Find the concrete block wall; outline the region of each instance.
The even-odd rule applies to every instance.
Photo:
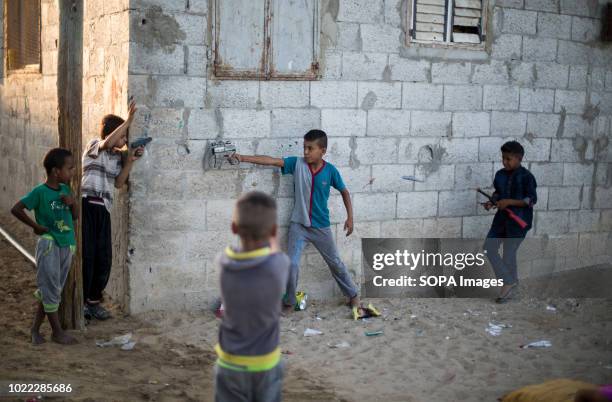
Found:
[[[361,271],[360,238],[365,237],[485,237],[493,216],[478,207],[474,186],[490,187],[494,172],[501,167],[499,147],[507,140],[518,139],[526,148],[525,166],[533,171],[540,185],[532,236],[572,240],[596,253],[590,257],[560,256],[553,263],[559,270],[610,259],[609,251],[596,245],[609,244],[612,175],[609,140],[612,135],[612,49],[597,41],[601,4],[591,1],[491,1],[487,50],[435,49],[405,43],[407,0],[321,1],[321,80],[311,81],[236,81],[215,79],[211,74],[210,15],[213,6],[206,1],[131,0],[129,87],[141,106],[135,130],[155,137],[147,156],[137,167],[131,188],[130,259],[130,308],[134,311],[204,306],[218,294],[218,274],[213,257],[227,244],[236,242],[229,232],[232,204],[242,192],[257,189],[273,194],[278,200],[284,235],[293,203],[291,177],[281,177],[277,170],[244,165],[207,171],[202,164],[207,140],[222,138],[234,141],[242,154],[267,154],[280,157],[301,154],[302,135],[309,129],[321,127],[331,136],[326,160],[339,167],[351,192],[355,214],[355,233],[347,239],[342,232],[345,214],[337,192],[330,197],[331,219],[338,247],[351,272],[358,278]],[[316,297],[327,298],[340,296],[320,256],[309,246],[302,260],[300,286]],[[414,175],[425,180],[422,184],[403,181],[401,175]],[[539,268],[531,263],[521,268],[525,274],[538,274]]]
[[[0,82],[0,206],[6,211],[22,196],[46,177],[42,162],[45,152],[58,145],[57,126],[57,42],[59,34],[58,4],[53,0],[41,0],[41,16],[42,26],[41,39],[41,72],[8,71],[6,67],[4,43],[4,28],[2,32],[2,75]],[[4,27],[4,11],[0,15]],[[4,10],[3,0],[0,4],[0,9]]]

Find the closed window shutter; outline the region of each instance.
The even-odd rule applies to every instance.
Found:
[[[8,69],[20,69],[28,66],[40,64],[40,0],[20,0],[7,2],[7,27]]]
[[[446,0],[414,0],[413,7],[414,18],[413,19],[413,38],[417,40],[440,42],[444,42],[446,4]]]
[[[469,43],[473,43],[477,44],[481,42],[482,32],[482,0],[454,0],[453,19],[452,42]]]

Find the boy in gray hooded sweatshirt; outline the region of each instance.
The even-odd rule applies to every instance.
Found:
[[[279,332],[282,297],[287,284],[290,262],[288,257],[279,251],[275,240],[277,230],[276,217],[277,213],[275,200],[263,192],[249,192],[237,201],[231,226],[232,232],[240,237],[241,248],[237,250],[229,247],[219,256],[221,295],[225,310],[219,332],[219,342],[215,348],[218,356],[215,379],[215,401],[281,401],[283,371],[279,343]]]

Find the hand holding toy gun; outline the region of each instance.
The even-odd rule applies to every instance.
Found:
[[[505,211],[511,219],[515,221],[521,228],[521,229],[525,229],[528,226],[526,222],[517,215],[511,210],[508,208],[503,209],[503,211]],[[477,188],[476,191],[481,194],[485,196],[494,206],[497,206],[497,202],[492,198],[492,196],[486,193],[479,188]]]

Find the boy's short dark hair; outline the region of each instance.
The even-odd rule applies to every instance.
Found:
[[[101,125],[101,132],[100,130],[101,139],[104,139],[110,134],[114,131],[122,124],[126,121],[119,116],[112,114],[107,114],[102,118]]]
[[[519,142],[515,141],[508,141],[502,145],[501,150],[502,153],[507,153],[519,156],[521,158],[523,157],[525,152],[523,147]]]
[[[308,131],[304,136],[304,140],[307,141],[316,141],[321,148],[327,148],[327,137],[326,133],[322,130],[315,129]]]
[[[276,201],[270,196],[262,192],[257,191],[253,191],[243,195],[238,200],[234,212],[234,222],[238,228],[238,235],[253,240],[265,240],[270,236],[272,229],[277,221],[277,210]]]
[[[57,168],[60,169],[64,166],[66,158],[72,156],[72,153],[70,151],[63,148],[54,148],[48,151],[43,160],[43,164],[47,174],[50,174],[53,168]]]

